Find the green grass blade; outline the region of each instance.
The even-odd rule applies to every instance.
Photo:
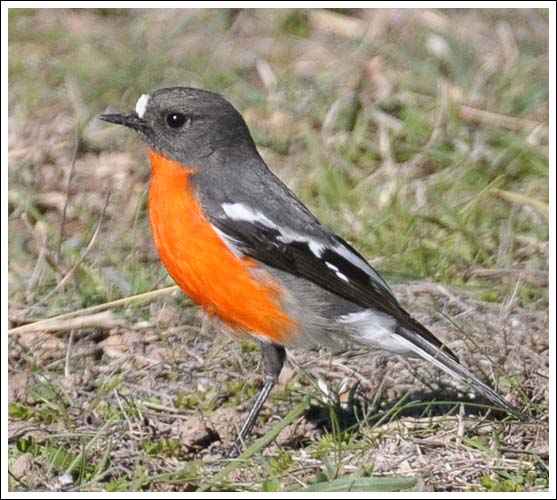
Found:
[[[413,488],[417,482],[417,478],[391,477],[355,477],[349,476],[330,481],[316,483],[305,488],[300,489],[295,491],[304,492],[382,492],[407,490]]]

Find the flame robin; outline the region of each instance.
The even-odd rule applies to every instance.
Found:
[[[491,402],[511,413],[518,413],[506,400],[460,364],[454,353],[401,307],[388,285],[375,269],[347,242],[322,225],[308,209],[269,169],[259,154],[247,126],[240,113],[221,95],[196,88],[176,87],[161,89],[141,96],[132,113],[100,115],[101,120],[123,125],[137,131],[147,145],[152,168],[149,202],[149,215],[154,240],[163,264],[184,293],[236,333],[249,336],[261,344],[265,380],[263,388],[255,400],[236,443],[237,450],[248,436],[264,403],[277,380],[285,359],[285,347],[304,345],[332,346],[347,342],[383,349],[397,354],[425,359]]]

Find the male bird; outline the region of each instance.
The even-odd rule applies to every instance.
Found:
[[[283,366],[286,347],[302,345],[333,345],[348,342],[379,348],[398,354],[423,358],[503,409],[516,414],[516,410],[502,397],[462,366],[453,352],[401,307],[387,284],[374,268],[348,243],[322,225],[302,203],[269,169],[259,154],[242,116],[226,99],[215,93],[194,88],[176,87],[156,90],[139,98],[134,112],[126,114],[104,114],[100,119],[135,129],[147,145],[152,167],[152,177],[149,196],[149,213],[154,240],[163,264],[184,293],[236,333],[249,336],[261,343],[265,383],[255,401],[236,443],[236,451],[247,437]]]

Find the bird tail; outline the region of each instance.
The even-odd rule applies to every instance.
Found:
[[[397,333],[403,337],[408,343],[411,350],[418,356],[430,362],[443,371],[456,379],[471,389],[477,394],[487,399],[487,400],[522,420],[529,420],[528,416],[508,403],[504,398],[466,369],[450,351],[446,351],[431,343],[423,336],[410,331],[404,328],[398,328]],[[421,328],[425,329],[424,325],[419,324]]]

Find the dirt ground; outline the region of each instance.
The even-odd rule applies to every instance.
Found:
[[[78,436],[94,436],[96,440],[89,450],[88,461],[99,462],[109,445],[111,465],[96,479],[105,481],[122,476],[133,477],[137,464],[146,465],[144,452],[153,447],[146,468],[150,488],[185,488],[156,478],[167,473],[175,474],[184,462],[219,463],[245,417],[252,389],[261,386],[257,353],[199,321],[201,314],[184,306],[181,298],[166,298],[150,305],[151,322],[129,323],[110,313],[99,313],[90,328],[73,330],[71,346],[67,334],[27,333],[10,337],[9,404],[41,405],[40,385],[60,392],[71,427],[64,421],[40,422],[11,418],[8,441],[31,440],[38,445],[48,442],[72,442]],[[312,458],[317,443],[331,432],[330,402],[307,378],[320,378],[333,393],[342,385],[341,401],[346,401],[346,389],[358,383],[354,406],[360,409],[360,415],[345,404],[337,408],[341,427],[352,430],[344,453],[330,449],[324,456],[340,453],[337,475],[349,474],[372,463],[374,475],[419,477],[419,490],[471,490],[493,471],[509,470],[532,476],[540,473],[549,454],[547,416],[542,413],[528,423],[494,420],[483,412],[467,417],[457,407],[434,402],[459,397],[444,378],[419,361],[411,361],[377,351],[349,350],[334,355],[325,351],[293,351],[263,415],[264,424],[255,427],[255,438],[268,432],[306,394],[312,395],[312,407],[286,429],[261,454],[279,459],[286,449],[290,452],[290,487],[309,481],[323,465],[323,459]],[[519,379],[521,383],[499,388],[512,404],[533,408],[548,400],[548,371],[547,314],[481,302],[455,295],[437,284],[399,285],[394,291],[413,312],[441,336],[470,368],[495,380]],[[27,479],[31,470],[36,484],[49,489],[76,489],[72,481],[63,486],[63,476],[45,474],[45,457],[22,454],[11,469]],[[263,473],[251,467],[239,467],[228,478],[237,488],[250,487]],[[381,421],[370,417],[382,413],[405,396],[401,412],[389,414]],[[39,375],[17,368],[34,362],[45,368]],[[411,401],[431,402],[431,406],[412,407]],[[119,409],[124,418],[107,418]],[[197,475],[191,476],[191,489],[196,489]]]

